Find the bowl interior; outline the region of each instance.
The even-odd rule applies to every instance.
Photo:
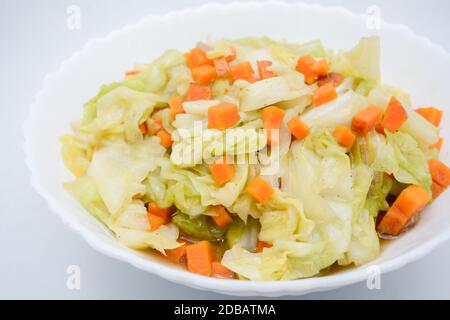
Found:
[[[186,50],[207,37],[220,38],[237,38],[245,36],[266,36],[294,41],[304,41],[320,38],[327,47],[335,49],[348,49],[355,45],[360,37],[375,34],[380,35],[382,46],[382,74],[383,82],[399,87],[410,93],[415,106],[434,105],[445,108],[450,100],[450,93],[445,84],[450,70],[450,58],[444,51],[426,40],[415,36],[405,28],[382,23],[380,30],[369,30],[366,25],[366,18],[338,8],[324,8],[319,6],[293,5],[278,3],[244,3],[224,6],[220,5],[208,5],[198,9],[181,11],[164,17],[149,17],[136,24],[115,32],[103,39],[94,41],[63,64],[60,70],[47,78],[45,86],[32,107],[29,120],[25,126],[27,162],[33,174],[33,184],[39,193],[45,197],[53,210],[61,216],[67,224],[77,230],[95,247],[101,251],[172,280],[196,287],[236,294],[257,294],[276,295],[288,293],[302,293],[330,288],[363,279],[365,266],[351,269],[324,277],[279,283],[263,284],[217,280],[196,276],[160,261],[154,257],[130,250],[120,245],[106,229],[65,192],[61,184],[73,178],[63,165],[60,155],[59,136],[70,131],[70,122],[82,116],[82,104],[96,93],[100,85],[122,79],[124,70],[132,68],[134,63],[150,61],[169,48]],[[406,255],[412,259],[420,254],[417,249],[426,243],[436,242],[438,237],[449,234],[450,216],[444,208],[449,202],[448,194],[444,194],[425,211],[418,226],[396,241],[384,247],[382,254],[373,264],[378,264],[382,269],[389,270],[406,263]],[[449,148],[445,143],[441,157],[449,163]],[[441,134],[448,141],[448,129],[444,127]],[[449,113],[445,112],[443,123],[449,123]]]

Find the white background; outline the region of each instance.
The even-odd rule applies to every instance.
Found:
[[[136,21],[147,14],[162,14],[185,7],[199,5],[206,2],[202,0],[166,1],[108,0],[67,0],[55,1],[47,0],[33,1],[1,0],[0,9],[0,201],[0,298],[53,298],[76,299],[84,298],[189,299],[225,299],[230,297],[196,290],[174,284],[102,255],[91,248],[76,234],[65,228],[57,216],[50,212],[46,204],[30,187],[29,175],[23,160],[21,127],[35,94],[40,88],[46,74],[57,69],[61,62],[83,46],[90,39],[107,35],[110,31]],[[308,299],[367,298],[371,299],[416,298],[450,298],[450,243],[446,243],[423,259],[394,272],[382,276],[380,290],[368,290],[364,282],[333,291],[302,296],[294,298]],[[346,1],[329,0],[316,2],[345,6],[356,12],[364,13],[369,5],[378,5],[385,21],[407,24],[418,34],[427,36],[450,51],[449,22],[450,1],[413,1],[409,0],[383,1],[370,0]],[[66,27],[66,9],[71,3],[81,8],[81,30],[69,31]],[[69,265],[78,265],[81,269],[81,290],[69,290],[66,286],[66,270]]]

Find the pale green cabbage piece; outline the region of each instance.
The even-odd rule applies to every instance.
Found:
[[[187,125],[192,124],[195,128],[180,128],[171,136],[174,141],[170,158],[173,163],[177,165],[187,167],[199,164],[206,160],[226,154],[229,155],[239,155],[254,154],[265,147],[267,139],[265,131],[257,130],[251,122],[247,125],[235,128],[231,128],[226,130],[210,129],[204,129],[200,121],[200,127],[196,128],[194,123],[196,119],[192,117],[192,121]]]
[[[85,209],[94,216],[102,222],[107,226],[111,225],[110,224],[110,215],[98,191],[97,187],[93,178],[87,176],[79,177],[73,181],[64,183],[64,187]]]
[[[240,111],[250,111],[259,109],[281,101],[296,99],[302,95],[302,92],[293,90],[290,87],[286,79],[282,77],[274,77],[262,80],[261,80],[251,84],[244,88],[241,94],[240,103]]]
[[[164,254],[166,249],[173,249],[179,247],[181,244],[176,241],[178,238],[179,232],[177,227],[173,224],[161,225],[156,231],[147,231],[111,226],[111,228],[115,233],[119,241],[128,247],[136,249],[144,249],[150,247],[155,249]]]
[[[379,37],[373,36],[372,37],[362,38],[359,42],[356,47],[347,52],[341,52],[337,54],[332,58],[331,67],[333,71],[338,72],[346,76],[356,78],[361,78],[371,83],[376,84],[380,82],[380,44]]]
[[[154,137],[144,139],[141,143],[128,144],[122,140],[118,139],[110,141],[105,141],[103,146],[94,152],[91,164],[88,170],[88,175],[93,178],[98,188],[100,194],[106,206],[111,214],[115,217],[123,206],[130,201],[133,196],[145,192],[145,186],[141,183],[147,176],[149,172],[156,169],[157,165],[155,159],[163,156],[165,150]]]
[[[125,205],[122,210],[118,213],[116,219],[113,219],[99,193],[94,179],[88,176],[80,177],[73,181],[64,184],[64,186],[85,209],[111,229],[113,231],[120,242],[129,247],[137,249],[142,249],[151,247],[164,253],[164,249],[172,249],[181,245],[176,241],[178,238],[178,228],[172,224],[161,226],[157,231],[150,232],[147,217],[147,210],[142,201],[138,200],[134,200]]]
[[[427,161],[427,157],[418,144],[416,140],[406,133],[399,131],[395,133],[391,133],[386,130],[386,138],[375,132],[372,133],[367,136],[367,159],[368,163],[374,170],[393,174],[396,180],[402,183],[409,184],[415,184],[420,186],[431,193],[431,178],[428,167]]]
[[[60,141],[62,146],[61,150],[61,154],[63,158],[65,166],[76,176],[81,176],[85,175],[90,164],[92,153],[92,148],[88,143],[84,142],[76,136],[69,135],[65,135],[60,137]]]
[[[92,144],[96,144],[102,139],[111,135],[123,134],[126,141],[133,143],[143,140],[143,138],[138,126],[153,110],[154,106],[161,100],[157,95],[150,93],[145,93],[133,90],[123,86],[121,86],[103,95],[96,103],[96,117],[86,125],[82,124],[76,128],[79,134],[87,136],[89,140]]]
[[[360,164],[353,169],[353,183],[354,197],[352,227],[352,236],[348,250],[345,254],[344,258],[338,260],[340,265],[347,265],[353,263],[356,265],[361,265],[374,259],[379,255],[380,249],[379,241],[375,226],[375,222],[374,218],[366,207],[367,198],[373,177],[373,171],[368,165]],[[386,194],[382,200],[384,200],[387,194]]]
[[[386,132],[388,144],[392,145],[394,150],[395,158],[398,162],[399,170],[393,174],[397,181],[404,183],[418,185],[429,192],[431,192],[431,176],[429,171],[426,157],[415,140],[409,135],[402,132],[393,133]]]
[[[316,108],[311,108],[305,111],[302,115],[302,120],[310,127],[334,127],[338,125],[350,126],[353,116],[362,109],[367,106],[367,99],[361,95],[357,94],[352,91],[349,91],[341,95],[336,99]]]
[[[217,186],[206,165],[200,165],[190,168],[185,168],[179,167],[169,162],[165,162],[161,167],[160,171],[150,174],[146,184],[147,192],[153,200],[157,202],[161,207],[167,207],[174,205],[183,213],[193,216],[197,216],[207,211],[208,206],[221,204],[227,207],[232,206],[242,191],[246,183],[248,174],[248,165],[243,164],[236,167],[236,172],[232,180],[221,186]]]

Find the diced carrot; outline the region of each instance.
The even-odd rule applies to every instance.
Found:
[[[212,208],[217,214],[216,216],[212,216],[212,218],[217,225],[221,228],[223,228],[229,224],[233,221],[233,219],[229,213],[227,211],[222,205],[215,205],[217,206],[212,206]]]
[[[166,249],[165,252],[167,258],[171,261],[178,264],[184,264],[186,261],[186,249],[187,245],[188,244],[184,243],[182,245],[176,248],[172,249]]]
[[[136,69],[134,70],[126,71],[125,76],[127,78],[140,74],[142,71],[143,70]]]
[[[263,122],[263,126],[267,131],[267,145],[276,145],[279,138],[271,135],[274,135],[273,129],[280,129],[285,114],[284,110],[275,106],[270,106],[263,109],[262,112]],[[276,141],[272,140],[275,139]]]
[[[370,105],[360,111],[353,117],[352,122],[352,128],[355,132],[359,133],[364,134],[374,129],[376,125],[380,123],[382,117],[383,111],[379,108],[373,105]]]
[[[428,203],[431,200],[429,195],[424,189],[419,186],[415,185],[410,185],[403,190],[394,202],[397,207],[404,213],[409,216],[423,209]]]
[[[209,87],[210,86],[206,86],[194,83],[191,83],[186,94],[185,99],[186,101],[205,100],[210,100],[211,98],[211,91]]]
[[[216,79],[218,74],[217,75],[216,69],[214,66],[206,65],[201,65],[203,66],[196,67],[192,69],[192,75],[194,80],[198,83],[204,85],[210,84],[212,82]]]
[[[251,65],[248,61],[244,61],[236,64],[230,67],[230,74],[233,81],[235,81],[239,79],[241,79],[245,80],[249,82],[255,82],[254,73],[254,71]]]
[[[444,163],[439,160],[431,159],[432,160],[428,160],[428,164],[431,176],[432,176],[432,180],[434,181],[441,186],[445,188],[447,188],[450,184],[450,168],[445,165]]]
[[[319,78],[317,82],[318,86],[322,86],[328,83],[334,83],[332,84],[336,87],[340,85],[344,80],[344,76],[338,73],[334,72],[331,72]]]
[[[441,121],[443,113],[442,111],[436,108],[432,107],[428,107],[426,108],[419,108],[415,110],[415,111],[421,115],[431,123],[435,126],[438,127]]]
[[[321,86],[314,91],[312,95],[312,101],[315,106],[318,106],[328,102],[335,99],[337,97],[337,93],[333,83],[329,83],[322,86]]]
[[[435,199],[443,192],[447,189],[446,188],[440,185],[434,181],[432,181],[431,189],[432,193],[432,198]]]
[[[415,214],[422,210],[430,201],[430,195],[422,188],[416,185],[410,185],[402,191],[393,204],[382,219],[377,228],[380,232],[391,235],[395,235],[399,234],[409,219]]]
[[[316,75],[316,77],[320,77],[325,75],[327,74],[329,69],[327,61],[323,59],[322,59],[318,61],[314,61],[316,62],[312,64],[311,69]]]
[[[257,177],[252,180],[248,185],[246,189],[246,191],[250,193],[257,201],[264,204],[265,203],[269,200],[273,193],[273,188],[266,181],[262,179]]]
[[[226,163],[227,162],[223,160],[225,159],[220,159],[209,165],[209,169],[217,185],[221,186],[222,185],[228,182],[234,178],[235,172],[236,169],[234,164]]]
[[[144,123],[139,124],[139,129],[142,135],[146,135],[148,132],[148,128],[146,122],[142,122]]]
[[[309,135],[309,129],[307,125],[297,116],[294,116],[287,124],[288,129],[291,133],[291,134],[295,136],[295,138],[300,140],[305,138],[305,137]]]
[[[431,148],[435,148],[440,151],[442,148],[443,143],[444,139],[441,137],[439,137],[438,141],[434,144],[429,147]]]
[[[328,72],[328,63],[324,59],[317,61],[310,55],[300,57],[298,61],[296,66],[296,70],[304,75],[306,84],[311,84],[315,82],[318,78],[327,74]]]
[[[208,128],[213,128],[221,130],[227,129],[232,127],[238,123],[240,119],[240,117],[237,106],[230,103],[223,102],[215,106],[208,108]]]
[[[187,263],[187,269],[191,272],[199,274],[206,276],[211,276],[212,274],[213,251],[210,242],[206,241],[202,241],[191,245],[187,245],[186,249]]]
[[[212,262],[212,272],[213,276],[221,278],[227,278],[234,279],[235,277],[235,273],[231,270],[222,265],[220,262],[219,262],[216,261]]]
[[[356,139],[356,135],[348,128],[344,126],[337,126],[333,132],[333,134],[339,144],[347,148],[347,149],[351,149]]]
[[[231,62],[231,61],[235,60],[237,52],[236,53],[236,48],[233,46],[231,46],[230,49],[231,53],[227,56],[225,58],[227,62]]]
[[[385,128],[391,132],[396,132],[406,120],[407,120],[408,116],[405,110],[399,101],[393,96],[392,96],[384,113],[384,115],[381,121],[381,126]]]
[[[272,65],[272,62],[270,61],[257,61],[257,64],[259,76],[260,80],[262,80],[276,76],[276,74],[272,71],[266,69]]]
[[[221,77],[227,76],[230,70],[228,63],[225,57],[221,57],[213,60],[217,75]]]
[[[185,113],[185,111],[182,105],[182,101],[181,97],[177,96],[176,97],[172,97],[168,102],[172,117],[174,117],[178,114]]]
[[[204,65],[208,65],[212,66],[213,62],[209,59],[207,57],[205,52],[199,48],[193,48],[191,51],[185,54],[186,62],[189,68],[191,69]]]
[[[264,248],[271,248],[272,246],[272,244],[262,241],[259,240],[257,245],[256,252],[260,253],[261,252],[262,252]]]
[[[158,206],[155,202],[150,202],[148,205],[148,212],[152,214],[160,217],[164,219],[164,224],[168,223],[171,219],[172,209],[171,207],[166,208],[162,208]]]
[[[394,204],[382,218],[380,222],[378,223],[377,228],[378,231],[384,234],[395,235],[399,234],[409,219],[408,217],[403,214],[403,212],[396,206]]]
[[[172,140],[171,136],[168,132],[163,129],[162,129],[158,131],[156,135],[157,136],[160,138],[160,144],[167,149],[168,148],[172,145]]]
[[[266,107],[262,110],[263,124],[265,128],[280,128],[281,125],[285,114],[284,110],[278,107],[274,106],[269,106],[267,107]]]
[[[315,62],[314,58],[308,55],[309,56],[304,56],[300,57],[298,61],[296,66],[296,70],[304,75],[305,81],[307,84],[311,84],[315,82],[317,76],[316,73],[312,70],[312,66],[313,66]]]
[[[165,223],[164,218],[161,217],[153,214],[149,212],[147,212],[147,218],[150,226],[150,230],[153,231],[157,230],[159,227]]]

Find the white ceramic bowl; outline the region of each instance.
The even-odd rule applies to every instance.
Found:
[[[37,96],[24,127],[26,161],[32,173],[32,184],[38,193],[46,199],[52,211],[56,212],[68,226],[77,231],[92,247],[109,256],[125,261],[138,268],[151,272],[171,281],[197,288],[235,295],[255,295],[274,296],[305,293],[331,289],[361,281],[367,278],[366,266],[350,269],[331,275],[294,281],[268,282],[230,281],[199,276],[120,245],[106,229],[63,190],[62,183],[73,178],[64,167],[59,152],[60,148],[58,137],[70,130],[68,123],[81,117],[83,103],[97,92],[99,85],[122,78],[124,70],[130,69],[134,62],[150,61],[167,48],[187,49],[208,36],[235,38],[253,35],[266,35],[276,39],[305,40],[320,38],[328,48],[351,48],[361,36],[377,33],[382,37],[382,74],[384,82],[403,88],[410,93],[416,106],[430,104],[445,108],[450,103],[450,91],[447,84],[450,71],[450,55],[442,48],[421,37],[417,36],[406,27],[382,22],[380,30],[371,30],[366,27],[366,16],[354,14],[343,8],[300,4],[287,4],[279,2],[253,3],[246,2],[226,5],[210,4],[197,8],[174,12],[164,16],[150,16],[135,24],[127,26],[110,34],[105,38],[89,42],[83,49],[64,62],[59,70],[46,78],[43,89]],[[423,256],[450,237],[449,193],[445,193],[426,210],[418,226],[384,249],[380,257],[370,265],[376,265],[384,272],[397,269]],[[446,126],[441,134],[449,141],[450,112],[445,112],[443,122]],[[448,145],[444,143],[443,158],[449,164]]]

